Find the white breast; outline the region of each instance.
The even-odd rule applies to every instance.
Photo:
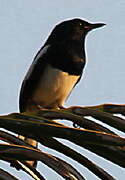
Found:
[[[54,68],[49,65],[48,65],[45,70],[40,81],[36,90],[33,95],[33,101],[34,101],[38,104],[44,107],[50,106],[55,107],[62,106],[64,102],[68,96],[73,87],[77,81],[79,77],[80,76],[71,75],[58,69]]]

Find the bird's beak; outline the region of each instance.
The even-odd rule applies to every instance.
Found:
[[[99,28],[106,25],[107,24],[101,23],[96,23],[94,24],[90,24],[87,26],[85,26],[85,29],[89,31],[94,29]]]

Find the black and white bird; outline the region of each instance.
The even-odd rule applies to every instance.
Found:
[[[106,24],[100,23],[92,24],[81,19],[73,19],[66,21],[62,22],[55,27],[51,33],[47,40],[43,46],[39,51],[36,56],[22,84],[19,103],[20,107],[20,112],[29,112],[36,111],[41,108],[62,108],[67,98],[72,90],[76,85],[79,81],[82,75],[86,60],[85,49],[85,38],[88,32],[96,28],[104,26]]]
[[[67,98],[72,90],[79,81],[82,75],[86,60],[85,49],[85,38],[88,32],[96,28],[104,26],[106,24],[100,23],[92,24],[85,21],[81,19],[73,19],[71,20],[65,21],[57,25],[53,30],[47,40],[43,46],[39,51],[34,59],[34,60],[22,84],[19,103],[20,107],[20,112],[35,111],[40,108],[62,108]]]

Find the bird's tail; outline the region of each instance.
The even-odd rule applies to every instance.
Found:
[[[32,139],[24,137],[25,136],[18,135],[18,138],[21,139],[30,145],[31,145],[36,148],[37,148],[38,144],[38,142]],[[27,161],[28,164],[34,167],[38,166],[37,165],[37,161]]]

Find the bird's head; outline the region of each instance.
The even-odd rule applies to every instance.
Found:
[[[87,34],[90,31],[97,28],[101,27],[105,25],[104,23],[90,23],[81,19],[75,18],[77,19],[73,19],[66,21],[64,21],[57,25],[56,26],[53,30],[49,37],[47,41],[50,41],[47,43],[57,42],[58,40],[58,42],[62,41],[66,39],[84,39],[84,38]]]

